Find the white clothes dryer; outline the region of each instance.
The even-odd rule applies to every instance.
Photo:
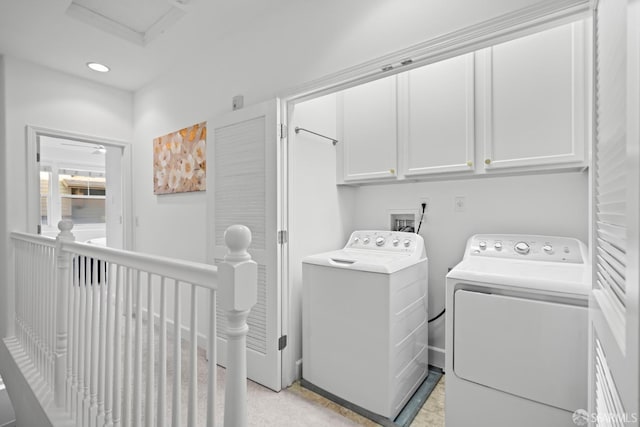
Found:
[[[447,427],[489,426],[494,427],[537,427],[542,426],[575,427],[572,417],[575,410],[587,410],[588,296],[590,285],[590,272],[585,244],[573,238],[525,235],[475,235],[468,239],[463,260],[446,275],[446,355],[445,359],[446,395],[445,415]]]
[[[323,390],[375,414],[394,419],[428,374],[427,258],[422,237],[414,233],[383,231],[354,231],[344,249],[305,257],[303,261],[303,379]]]

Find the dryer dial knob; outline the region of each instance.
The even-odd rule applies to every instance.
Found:
[[[363,240],[364,245],[365,244],[368,244],[370,241],[369,237],[365,237]]]
[[[399,243],[399,240],[398,239],[394,239],[392,242],[394,247],[397,247]]]
[[[515,244],[514,249],[516,253],[524,255],[528,254],[530,251],[530,247],[528,243],[522,241]]]
[[[411,243],[412,242],[408,239],[405,239],[403,243],[405,247],[409,247]]]
[[[479,244],[480,249],[485,250],[487,248],[487,244],[486,241],[480,241]]]
[[[501,242],[495,242],[494,247],[495,249],[499,251],[503,249],[502,248],[503,246]]]
[[[553,246],[549,244],[545,244],[542,248],[545,253],[549,254],[553,254]]]
[[[355,237],[353,240],[354,244],[356,244],[360,242],[360,238],[359,237]]]
[[[376,240],[376,245],[379,247],[384,245],[385,243],[385,238],[383,237],[377,237]]]

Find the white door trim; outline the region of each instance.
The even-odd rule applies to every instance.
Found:
[[[123,249],[132,249],[133,243],[132,184],[132,161],[131,146],[129,142],[43,127],[26,125],[27,153],[27,163],[26,167],[28,195],[27,200],[27,232],[37,233],[37,228],[40,222],[38,216],[40,200],[40,192],[38,176],[39,168],[37,157],[40,137],[44,136],[120,148],[123,154],[122,161],[122,177],[123,183],[122,187],[123,235]]]

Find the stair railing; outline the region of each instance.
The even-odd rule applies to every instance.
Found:
[[[227,318],[227,359],[224,414],[224,426],[247,426],[246,389],[246,350],[247,318],[257,299],[257,265],[246,251],[252,238],[249,229],[240,225],[230,226],[224,234],[229,253],[218,267],[75,242],[72,222],[63,220],[58,225],[60,232],[56,239],[16,232],[11,234],[14,250],[15,302],[15,339],[46,389],[40,396],[49,396],[53,410],[65,412],[77,426],[196,426],[199,418],[206,418],[206,426],[211,427],[216,424],[216,361],[217,357],[216,310],[223,309]],[[198,347],[198,308],[204,297],[208,302],[206,363]],[[206,404],[199,399],[198,378],[203,376],[206,369]],[[182,411],[184,388],[187,395],[186,411]]]

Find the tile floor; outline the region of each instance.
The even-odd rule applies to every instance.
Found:
[[[444,427],[445,423],[444,418],[445,376],[443,375],[425,403],[411,424],[411,427]],[[298,383],[294,383],[288,390],[306,399],[314,402],[331,410],[340,414],[360,426],[373,427],[380,425],[315,393],[303,387]]]

